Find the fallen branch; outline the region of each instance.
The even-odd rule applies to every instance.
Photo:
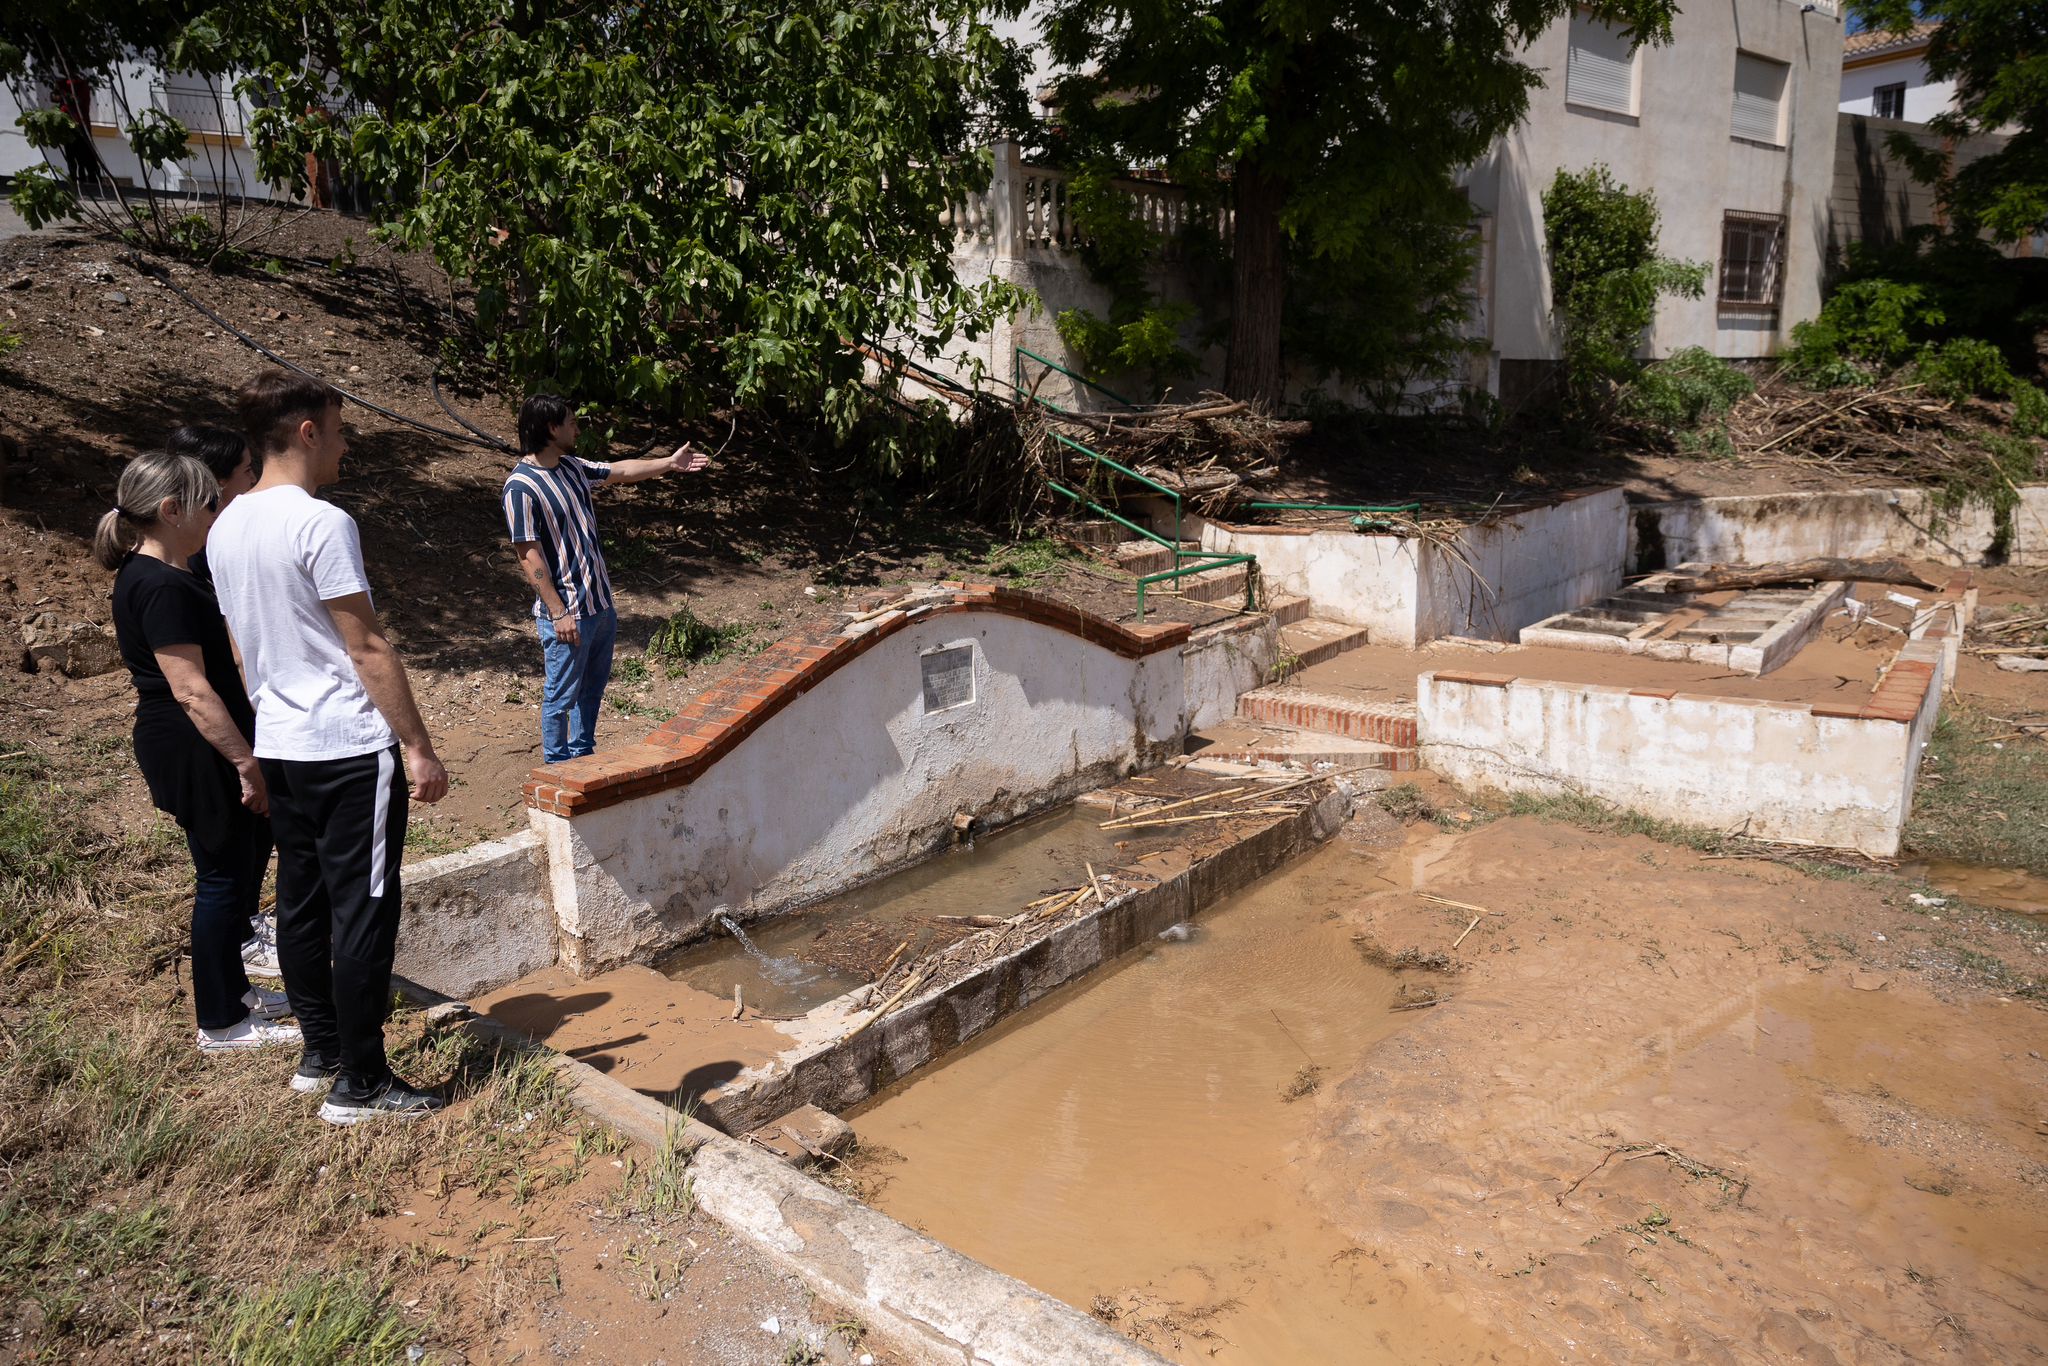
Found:
[[[1458,948],[1464,940],[1481,921],[1482,916],[1474,916],[1464,931],[1457,937],[1452,946],[1454,950]]]
[[[922,983],[925,977],[925,973],[918,973],[910,978],[903,987],[880,1006],[865,1020],[853,1028],[843,1037],[842,1042],[854,1038],[878,1020],[906,997]]]
[[[1678,573],[1667,579],[1660,590],[1667,593],[1693,593],[1753,589],[1823,582],[1866,582],[1913,587],[1928,591],[1939,591],[1937,586],[1919,577],[1908,564],[1899,560],[1855,560],[1833,557],[1818,557],[1803,560],[1754,566],[1713,565],[1695,573]]]
[[[1171,811],[1180,810],[1224,797],[1246,792],[1248,788],[1240,786],[1221,790],[1133,813],[1127,816],[1113,817],[1110,821],[1099,824],[1101,829],[1119,828],[1126,823],[1152,817]]]

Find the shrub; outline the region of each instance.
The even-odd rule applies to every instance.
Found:
[[[1793,327],[1793,344],[1786,357],[1787,367],[1802,380],[1821,388],[1868,378],[1868,372],[1843,366],[1843,361],[1861,361],[1887,367],[1905,363],[1943,322],[1945,316],[1920,285],[1873,279],[1853,282],[1838,289],[1816,318]]]
[[[1680,350],[1663,361],[1647,366],[1622,395],[1619,410],[1625,418],[1675,433],[1692,431],[1708,418],[1720,416],[1755,388],[1749,377],[1736,367],[1698,346]]]
[[[1708,266],[1657,256],[1659,215],[1651,193],[1635,193],[1616,183],[1603,165],[1578,174],[1559,171],[1543,195],[1544,226],[1551,273],[1553,307],[1559,326],[1567,416],[1578,421],[1604,416],[1616,386],[1631,382],[1643,368],[1635,353],[1663,294],[1697,298],[1703,293]]]
[[[1937,397],[1958,401],[1973,397],[2004,397],[2011,393],[2016,381],[1999,350],[1989,343],[1971,338],[1956,338],[1925,347],[1916,359],[1914,371],[1927,392]]]

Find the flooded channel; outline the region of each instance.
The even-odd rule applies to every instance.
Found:
[[[1009,825],[912,867],[795,912],[736,927],[661,964],[664,975],[712,995],[730,998],[737,983],[746,1002],[770,1014],[797,1015],[868,981],[870,972],[897,944],[908,940],[910,957],[947,932],[935,916],[1010,915],[1043,891],[1080,884],[1090,863],[1100,871],[1142,850],[1137,836],[1101,831],[1104,811],[1071,806]]]
[[[1498,1361],[1491,1335],[1396,1283],[1316,1213],[1300,1176],[1318,1072],[1337,1078],[1412,1016],[1395,1011],[1396,979],[1363,959],[1334,910],[1389,885],[1409,885],[1417,855],[1367,856],[1339,840],[1201,917],[1189,939],[1157,942],[1105,977],[1026,1011],[950,1061],[883,1097],[853,1118],[878,1186],[871,1203],[970,1255],[1108,1320],[1178,1361],[1234,1363]]]

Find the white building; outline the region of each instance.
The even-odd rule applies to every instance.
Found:
[[[1712,267],[1703,300],[1663,299],[1645,345],[1653,357],[1696,345],[1728,358],[1762,357],[1779,351],[1793,325],[1818,312],[1828,238],[1828,200],[1833,174],[1843,29],[1832,2],[1802,5],[1793,0],[1734,0],[1724,6],[1688,8],[1673,20],[1674,43],[1630,51],[1616,31],[1581,14],[1555,25],[1533,44],[1528,59],[1545,73],[1526,120],[1471,171],[1466,182],[1476,208],[1490,217],[1491,277],[1485,317],[1496,373],[1490,387],[1511,404],[1543,378],[1557,355],[1540,197],[1556,173],[1604,165],[1630,190],[1654,192],[1661,215],[1661,253]]]
[[[1954,81],[1932,81],[1925,60],[1929,39],[1937,24],[1921,21],[1909,35],[1900,36],[1887,31],[1866,31],[1848,35],[1844,41],[1839,112],[1922,124],[1953,107],[1955,91]]]
[[[274,192],[258,175],[245,137],[251,107],[234,93],[231,82],[190,75],[168,75],[146,63],[119,66],[110,81],[93,87],[83,99],[95,150],[108,173],[125,186],[141,187],[144,179],[141,163],[128,145],[124,125],[147,109],[156,109],[177,119],[188,129],[188,158],[154,174],[152,188],[174,196],[226,194],[268,199]],[[0,176],[9,177],[43,162],[43,152],[30,145],[16,121],[22,108],[16,90],[0,84]],[[61,107],[61,90],[38,86],[23,91],[31,107]],[[63,154],[53,151],[53,161],[63,170]]]

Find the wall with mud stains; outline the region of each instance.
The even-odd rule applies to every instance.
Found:
[[[701,934],[720,911],[741,919],[826,896],[921,857],[951,838],[954,813],[968,811],[986,824],[1009,820],[1177,753],[1183,728],[1184,680],[1178,647],[1131,656],[1040,622],[991,611],[955,611],[903,626],[771,714],[725,755],[688,781],[565,817],[536,805],[531,814],[547,852],[548,875],[565,965],[585,974],[652,956]],[[969,699],[927,710],[928,656],[965,650],[948,682]]]
[[[1689,562],[1760,564],[1818,556],[1855,558],[1896,556],[1955,565],[2006,563],[2024,566],[2048,565],[2048,487],[2025,487],[2003,533],[1990,507],[1973,502],[1947,512],[1936,505],[1937,491],[1921,488],[1882,489],[1735,496],[1631,505],[1629,560],[1632,572],[1645,572]]]
[[[1897,853],[1922,748],[1939,706],[1946,664],[1939,643],[1910,645],[1868,703],[1838,706],[1772,702],[1440,671],[1418,678],[1420,760],[1427,768],[1468,789],[1545,794],[1576,793],[1665,820],[1773,840],[1850,849],[1881,858]]]
[[[1341,530],[1256,527],[1203,521],[1198,532],[1204,549],[1257,555],[1262,581],[1272,589],[1309,598],[1317,617],[1367,627],[1373,644],[1415,646],[1450,634],[1511,641],[1522,627],[1619,590],[1627,554],[1628,509],[1621,489],[1595,490],[1465,527],[1458,535],[1456,553],[1418,539]]]

